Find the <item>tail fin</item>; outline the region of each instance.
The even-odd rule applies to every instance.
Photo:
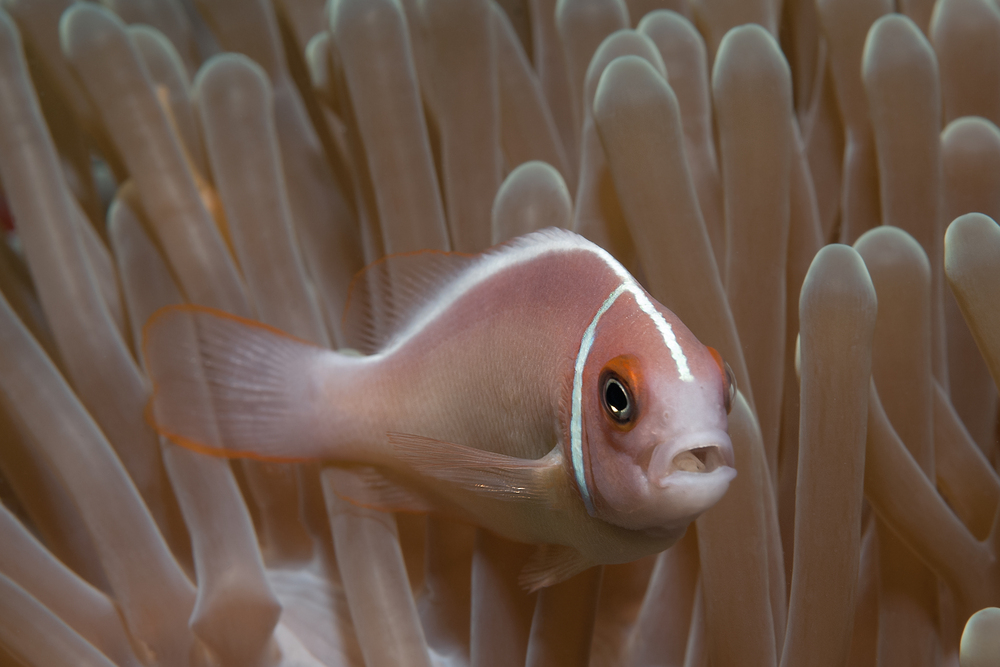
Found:
[[[142,352],[154,387],[148,417],[157,432],[185,448],[217,456],[240,457],[276,462],[291,462],[318,459],[329,453],[319,424],[322,369],[334,354],[265,325],[201,306],[181,305],[162,308],[151,317],[144,328]]]

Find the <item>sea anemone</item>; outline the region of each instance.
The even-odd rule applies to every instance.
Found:
[[[0,256],[0,663],[36,665],[761,665],[957,665],[984,666],[1000,660],[1000,495],[997,386],[1000,376],[1000,10],[992,0],[331,0],[104,0],[2,0],[0,14],[0,173],[5,231]],[[385,254],[427,249],[471,252],[545,226],[569,227],[605,247],[702,340],[729,360],[741,391],[729,419],[738,475],[726,496],[665,553],[629,564],[599,567],[530,595],[517,582],[532,548],[438,516],[381,513],[343,500],[336,471],[317,465],[227,461],[193,452],[156,435],[145,414],[151,391],[142,355],[144,323],[162,306],[190,301],[250,317],[319,345],[352,348],[352,330],[341,320],[354,274]]]

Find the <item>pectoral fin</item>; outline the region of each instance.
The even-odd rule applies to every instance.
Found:
[[[469,491],[484,494],[496,499],[513,500],[555,501],[558,491],[567,480],[558,449],[538,460],[517,458],[411,434],[388,433],[389,442],[399,460],[421,475],[452,484]]]
[[[378,469],[366,466],[359,466],[347,468],[335,467],[329,469],[328,474],[335,478],[335,492],[340,498],[357,506],[387,512],[425,513],[438,510],[432,500],[420,492],[389,479]]]
[[[518,579],[520,586],[530,592],[534,592],[540,589],[560,583],[591,567],[595,564],[587,560],[574,548],[562,545],[552,544],[544,544],[539,546],[521,572]]]

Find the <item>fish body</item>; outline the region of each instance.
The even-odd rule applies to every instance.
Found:
[[[725,414],[735,388],[719,355],[701,344],[671,312],[655,302],[608,253],[571,232],[545,229],[476,256],[430,253],[390,259],[369,269],[348,310],[349,329],[371,333],[362,345],[370,354],[358,356],[315,347],[270,328],[196,306],[171,307],[155,314],[146,328],[143,348],[154,386],[154,425],[175,442],[207,453],[275,460],[324,460],[345,469],[342,486],[350,500],[389,510],[444,510],[513,540],[544,545],[523,580],[531,588],[556,582],[594,564],[629,561],[671,546],[694,518],[721,497],[735,473]],[[391,296],[378,285],[393,284]]]

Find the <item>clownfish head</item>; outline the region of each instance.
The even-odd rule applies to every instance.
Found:
[[[732,372],[716,350],[702,345],[674,314],[655,301],[633,281],[623,281],[605,300],[584,333],[574,369],[569,435],[571,467],[579,490],[590,515],[631,530],[679,530],[721,499],[735,475],[733,448],[727,432],[728,417],[737,390]]]

